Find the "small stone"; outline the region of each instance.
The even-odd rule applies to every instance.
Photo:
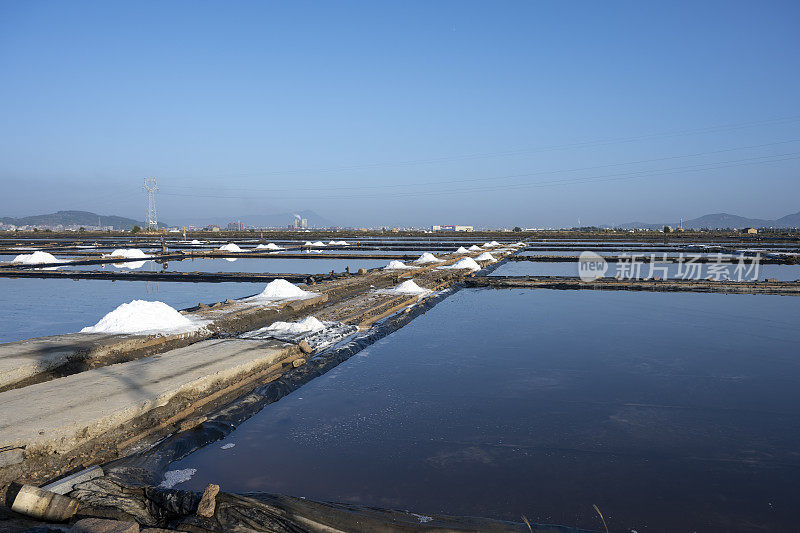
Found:
[[[306,340],[301,340],[298,345],[299,348],[303,353],[308,354],[312,353],[313,350],[309,344]]]
[[[76,522],[69,530],[70,533],[139,533],[140,529],[138,523],[96,518],[85,518]]]
[[[209,518],[214,516],[215,508],[215,499],[220,490],[219,485],[214,484],[210,484],[205,488],[197,509],[196,515]]]
[[[292,366],[295,368],[299,367],[305,364],[306,363],[306,359],[302,358],[299,358],[292,361]]]
[[[24,450],[21,448],[14,448],[4,451],[0,451],[0,468],[20,463],[24,460]]]
[[[367,272],[368,271],[364,268],[359,268],[358,273],[360,275],[365,275]]]

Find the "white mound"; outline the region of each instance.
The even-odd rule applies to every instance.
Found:
[[[304,246],[322,247],[327,245],[321,241],[315,241],[313,242],[309,241],[305,241]]]
[[[40,251],[36,251],[30,254],[20,254],[15,257],[12,262],[22,264],[42,264],[51,263],[68,262],[67,260],[59,259],[49,253]]]
[[[131,249],[116,249],[109,254],[104,254],[103,257],[114,258],[137,259],[145,259],[151,257],[146,254],[140,249],[136,248]]]
[[[222,246],[218,249],[219,251],[236,252],[241,252],[244,250],[234,243],[230,243]]]
[[[497,260],[488,252],[485,252],[481,254],[476,258],[475,257],[475,261],[491,261],[493,262]]]
[[[122,304],[106,315],[94,326],[83,328],[80,333],[132,334],[137,333],[185,332],[201,327],[198,323],[194,322],[163,302],[135,300],[129,303]]]
[[[452,265],[440,267],[438,268],[447,269],[468,269],[472,271],[477,271],[481,269],[480,265],[473,259],[469,257],[466,257],[461,259]]]
[[[490,241],[492,242],[488,242],[484,243],[483,247],[486,248],[496,247],[500,245],[500,243],[496,241]]]
[[[469,252],[469,250],[468,250],[462,246],[463,247],[459,247],[453,254],[468,254]]]
[[[285,249],[279,246],[274,243],[269,243],[265,245],[263,244],[257,244],[256,249],[278,250],[282,250]]]
[[[254,299],[304,299],[316,296],[316,293],[304,290],[291,283],[284,279],[276,279],[269,283],[261,293],[251,298]]]
[[[331,245],[348,246],[349,244],[345,241],[331,241],[327,244]]]
[[[311,316],[297,322],[285,322],[279,321],[272,324],[263,330],[265,333],[272,334],[285,334],[294,335],[303,333],[320,331],[325,328],[324,324],[313,316]]]
[[[414,263],[421,264],[428,264],[442,262],[443,260],[437,258],[432,254],[428,252],[424,252],[419,258],[414,261]]]
[[[384,270],[392,270],[409,269],[413,269],[420,268],[412,265],[407,265],[402,262],[397,260],[392,260],[388,265],[384,267]]]
[[[484,250],[480,247],[476,245],[473,245],[468,248],[469,251],[481,251]]]
[[[403,295],[420,295],[430,293],[430,290],[420,287],[412,280],[408,280],[393,288],[376,291],[382,294]]]
[[[200,241],[195,239],[190,242],[190,244],[194,245],[198,245],[202,243]]]

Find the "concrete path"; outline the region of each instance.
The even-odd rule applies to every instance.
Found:
[[[46,453],[65,453],[82,443],[120,426],[182,394],[212,393],[232,383],[239,378],[270,366],[297,348],[291,345],[270,340],[221,339],[204,341],[158,355],[96,369],[30,386],[0,393],[0,448],[26,445],[26,455],[40,451]]]

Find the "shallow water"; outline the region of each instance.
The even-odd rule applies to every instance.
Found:
[[[500,266],[489,275],[494,276],[578,276],[578,263],[577,258],[571,262],[548,262],[510,261]],[[766,278],[776,279],[780,281],[791,281],[800,280],[800,265],[759,264],[757,279],[762,281]],[[680,279],[678,272],[679,263],[655,264],[654,275],[669,280]],[[635,277],[645,278],[651,276],[649,263],[642,263],[639,272]],[[608,263],[609,268],[605,277],[612,277],[621,270],[617,267],[622,263]],[[737,264],[735,259],[728,270],[728,277],[732,280],[736,280],[737,275],[734,270]],[[701,264],[702,280],[709,276],[708,264]],[[753,281],[753,275],[742,273],[742,281]],[[625,271],[623,278],[631,278],[631,269]],[[667,267],[666,276],[660,268]],[[750,265],[750,260],[746,258],[746,266]]]
[[[310,274],[325,274],[333,270],[337,272],[344,272],[345,268],[349,266],[351,272],[355,272],[360,268],[373,268],[385,266],[389,260],[351,259],[293,259],[249,258],[198,258],[179,261],[166,261],[167,268],[163,269],[161,264],[151,260],[144,263],[138,262],[131,262],[115,264],[107,264],[77,265],[73,267],[63,267],[67,269],[92,270],[136,270],[186,272],[230,272],[263,273]]]
[[[101,318],[119,305],[136,299],[162,301],[177,309],[195,306],[200,302],[209,303],[256,294],[264,289],[266,283],[212,283],[142,282],[94,280],[38,279],[16,279],[0,278],[0,309],[3,315],[0,325],[0,344],[34,337],[75,332],[86,326],[93,325]]]
[[[591,505],[601,508],[611,531],[670,531],[793,530],[796,524],[795,510],[800,489],[800,360],[798,356],[800,299],[791,297],[707,294],[497,290],[462,290],[403,328],[254,416],[226,438],[171,465],[169,469],[197,468],[195,478],[176,487],[201,490],[210,481],[229,491],[262,491],[432,513],[477,515],[518,521],[524,513],[530,520],[602,529]]]

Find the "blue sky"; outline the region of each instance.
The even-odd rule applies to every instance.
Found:
[[[445,223],[550,227],[589,224],[674,220],[723,211],[770,219],[800,210],[800,3],[794,2],[191,2],[31,2],[0,2],[0,181],[4,184],[0,215],[19,216],[72,208],[144,218],[143,177],[157,177],[159,216],[168,223],[310,209],[341,225],[423,225]]]

